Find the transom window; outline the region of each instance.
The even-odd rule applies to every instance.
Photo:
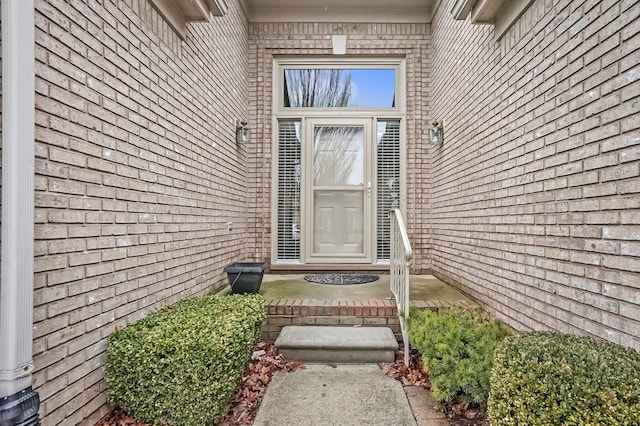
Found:
[[[395,108],[396,88],[396,69],[365,69],[343,68],[283,68],[284,83],[282,87],[284,91],[283,96],[283,107],[288,108]]]
[[[377,60],[362,58],[346,58],[338,61],[334,58],[315,58],[310,61],[283,58],[276,60],[274,72],[276,78],[274,82],[277,108],[282,113],[304,110],[321,110],[378,111],[399,112],[403,93],[401,80],[403,60],[396,58]]]

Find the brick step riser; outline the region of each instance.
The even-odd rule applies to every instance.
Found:
[[[373,300],[365,301],[343,300],[306,300],[302,299],[292,300],[281,299],[265,301],[265,308],[267,312],[267,318],[263,327],[261,340],[274,343],[283,327],[293,325],[348,326],[372,326],[389,327],[399,343],[402,339],[400,328],[400,321],[397,314],[397,309],[393,300]],[[443,301],[417,301],[410,304],[419,309],[428,309],[435,310],[442,306],[449,306],[453,304]]]

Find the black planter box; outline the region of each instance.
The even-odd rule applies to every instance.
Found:
[[[258,262],[234,262],[223,269],[227,273],[229,282],[231,287],[231,294],[248,293],[258,293],[266,267],[266,263]]]

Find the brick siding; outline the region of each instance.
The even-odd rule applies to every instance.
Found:
[[[41,396],[42,425],[92,424],[107,411],[103,376],[107,336],[118,326],[123,326],[160,307],[188,295],[208,293],[227,285],[222,269],[229,261],[271,259],[272,63],[274,55],[331,55],[330,34],[348,34],[347,55],[406,57],[406,218],[415,252],[414,273],[430,272],[453,284],[518,329],[555,329],[598,336],[640,349],[640,128],[639,5],[635,1],[537,0],[505,35],[496,42],[492,28],[453,20],[450,15],[452,0],[442,1],[432,24],[248,24],[238,3],[230,0],[228,13],[209,22],[189,24],[185,41],[178,37],[146,0],[36,0],[36,188],[35,199],[34,386]],[[304,317],[295,304],[268,306],[275,321],[264,330],[273,338],[275,325],[308,321],[321,324],[334,322],[332,306],[312,305]],[[432,147],[425,138],[432,119],[445,120],[445,143]],[[249,119],[254,143],[239,146],[235,141],[235,118]],[[365,307],[337,306],[345,325],[365,323]],[[386,307],[373,320],[396,326]],[[235,222],[234,231],[227,231],[226,222]]]
[[[551,329],[593,335],[640,350],[640,66],[639,3],[631,1],[549,1],[537,0],[502,38],[496,42],[492,27],[454,21],[449,13],[453,2],[442,2],[432,25],[433,37],[432,116],[445,122],[445,142],[430,158],[432,200],[430,218],[433,228],[433,273],[445,281],[453,283],[518,329]]]
[[[206,293],[227,285],[221,269],[231,260],[244,260],[246,243],[245,210],[249,149],[235,142],[235,119],[247,116],[247,22],[234,1],[225,17],[214,17],[210,23],[189,24],[185,41],[179,38],[146,0],[91,1],[37,0],[36,5],[36,188],[34,330],[34,384],[42,399],[41,412],[43,425],[92,424],[106,411],[104,374],[106,338],[118,326],[124,326],[151,311],[188,295]],[[226,223],[235,222],[234,230],[228,233]]]

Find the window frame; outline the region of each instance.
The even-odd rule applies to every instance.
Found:
[[[315,268],[328,265],[305,263],[305,249],[301,245],[298,259],[278,259],[278,187],[277,178],[279,174],[278,160],[280,155],[279,148],[279,122],[291,120],[300,122],[301,127],[304,131],[308,118],[332,117],[336,118],[345,117],[351,118],[362,117],[371,118],[376,122],[383,120],[398,120],[400,124],[399,130],[400,138],[399,152],[400,156],[400,210],[406,213],[407,182],[407,157],[406,68],[406,58],[402,56],[372,57],[363,58],[347,57],[274,56],[272,66],[272,87],[271,136],[272,145],[271,176],[275,179],[271,181],[271,259],[271,266],[279,270],[293,270]],[[284,107],[284,68],[339,68],[378,69],[384,66],[396,68],[395,81],[396,96],[395,107],[385,108],[363,108],[359,107],[349,108],[342,107],[334,108]],[[379,259],[377,249],[372,246],[372,264],[364,264],[369,268],[388,268],[389,260]],[[373,228],[372,238],[378,239],[377,228]],[[301,202],[304,202],[304,196],[301,192]],[[375,206],[371,213],[376,216]],[[307,191],[304,187],[301,191]]]
[[[274,58],[273,84],[274,114],[281,118],[286,117],[300,117],[301,115],[316,114],[360,116],[358,115],[369,116],[373,114],[393,115],[397,112],[399,116],[405,113],[405,61],[404,57],[390,58],[350,58],[321,57],[317,58]],[[371,69],[390,69],[394,70],[395,81],[394,82],[395,106],[391,107],[284,107],[285,84],[284,79],[285,69],[358,69],[362,70]]]

